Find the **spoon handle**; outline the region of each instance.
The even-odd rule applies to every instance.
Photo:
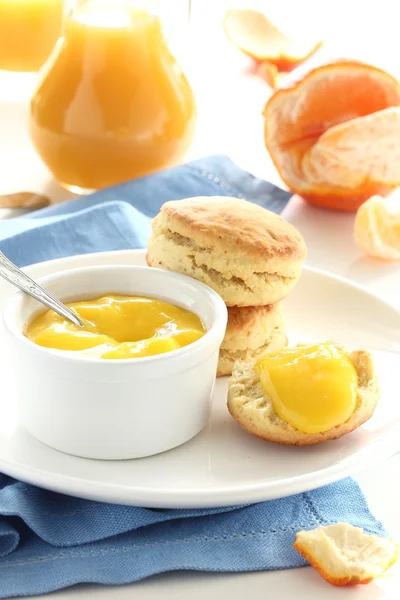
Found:
[[[0,251],[0,276],[10,283],[51,309],[61,316],[71,321],[80,328],[84,325],[81,319],[71,310],[39,285],[15,265]]]

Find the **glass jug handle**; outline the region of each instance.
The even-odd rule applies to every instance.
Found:
[[[169,47],[180,65],[184,68],[184,63],[188,63],[189,30],[192,14],[192,4],[191,0],[148,0],[147,7],[160,18],[163,27],[163,31]]]

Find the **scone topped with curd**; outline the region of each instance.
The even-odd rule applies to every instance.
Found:
[[[236,421],[251,434],[271,442],[300,446],[311,445],[338,438],[356,429],[372,416],[380,396],[378,379],[372,356],[367,350],[350,351],[332,342],[325,342],[320,344],[299,345],[285,348],[275,353],[266,354],[255,362],[236,362],[228,386],[228,409]]]
[[[229,197],[197,197],[183,200],[171,201],[164,204],[152,223],[152,232],[148,243],[147,262],[151,266],[173,271],[190,276],[205,283],[219,293],[228,307],[259,306],[272,304],[284,298],[294,288],[301,274],[301,268],[306,256],[305,242],[296,228],[274,213],[248,201]]]

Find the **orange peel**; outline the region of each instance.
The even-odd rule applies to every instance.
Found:
[[[388,209],[386,200],[379,196],[374,196],[369,199],[358,209],[355,220],[354,227],[354,239],[361,249],[369,256],[385,260],[400,260],[400,214],[395,214]]]
[[[276,66],[279,71],[290,71],[313,54],[319,49],[323,42],[297,41],[288,37],[279,30],[264,14],[252,9],[232,9],[226,11],[223,22],[223,28],[228,39],[243,52],[255,60],[262,62],[267,62]]]
[[[264,61],[259,64],[256,71],[258,76],[262,79],[273,89],[277,87],[278,80],[279,74],[278,68],[274,64]]]
[[[347,523],[337,523],[329,526],[321,526],[309,531],[301,531],[296,534],[295,542],[293,547],[317,570],[324,579],[333,585],[341,587],[369,583],[374,579],[381,576],[397,561],[398,547],[392,540],[376,535],[366,534],[361,528],[355,527]]]
[[[264,132],[266,146],[281,178],[290,189],[312,204],[333,209],[353,211],[372,195],[386,196],[400,184],[400,84],[391,75],[376,67],[355,61],[342,60],[315,67],[298,78],[291,77],[271,97],[264,108],[265,126]]]

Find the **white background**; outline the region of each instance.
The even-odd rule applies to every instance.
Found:
[[[194,5],[189,48],[181,46],[181,58],[196,90],[199,108],[198,133],[189,158],[220,152],[227,153],[240,165],[257,175],[279,183],[263,144],[261,111],[270,91],[265,84],[247,73],[248,60],[226,41],[221,31],[221,19],[227,3],[215,0],[197,0]],[[366,586],[341,591],[326,584],[311,568],[280,572],[230,575],[193,574],[175,574],[153,578],[139,584],[118,588],[80,587],[49,596],[66,600],[111,598],[117,600],[136,598],[143,600],[168,600],[230,598],[237,600],[249,595],[255,600],[268,598],[281,600],[314,598],[318,600],[398,600],[400,593],[400,578],[392,576]],[[282,24],[300,36],[308,34],[316,38],[327,36],[339,55],[348,53],[370,59],[398,74],[400,70],[400,46],[399,42],[400,4],[397,0],[333,0],[273,0],[261,2],[236,2],[235,5],[262,6]],[[308,263],[340,274],[363,283],[400,307],[400,265],[369,260],[363,256],[352,240],[353,215],[333,213],[309,207],[295,198],[283,215],[297,225],[305,237],[309,251]],[[55,202],[68,198],[69,194],[59,188],[33,151],[26,132],[27,103],[34,84],[34,77],[11,76],[0,72],[0,193],[31,190],[48,193]],[[384,521],[392,537],[400,541],[400,483],[400,457],[396,456],[358,478],[375,514]],[[182,0],[170,0],[171,16]]]

